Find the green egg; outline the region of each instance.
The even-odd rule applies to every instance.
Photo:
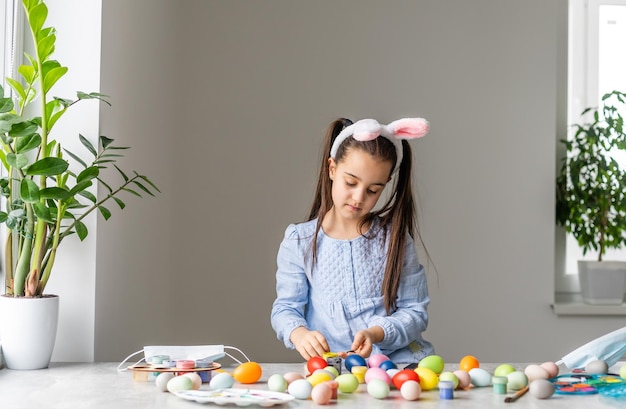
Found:
[[[437,355],[431,355],[422,359],[418,364],[418,368],[427,368],[433,371],[437,375],[441,374],[444,368],[445,363],[442,357]]]
[[[335,380],[338,384],[338,390],[343,393],[352,393],[356,391],[359,385],[358,379],[355,375],[346,373],[347,374],[342,374],[338,376]]]
[[[192,390],[193,386],[193,382],[190,377],[180,375],[182,376],[177,376],[171,379],[167,383],[167,390],[172,393],[177,392],[188,390]]]

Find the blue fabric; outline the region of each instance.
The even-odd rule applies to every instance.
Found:
[[[350,240],[339,240],[327,237],[321,229],[318,236],[317,263],[313,267],[311,261],[311,245],[316,226],[316,220],[288,226],[278,252],[277,259],[276,287],[277,297],[272,306],[271,323],[279,338],[289,348],[295,348],[289,339],[291,332],[300,326],[319,331],[326,337],[332,352],[349,351],[356,331],[378,325],[384,329],[384,340],[374,346],[372,353],[383,353],[396,363],[417,362],[424,357],[434,353],[433,346],[422,338],[422,332],[426,330],[428,320],[427,307],[430,301],[424,267],[419,264],[413,240],[409,237],[406,244],[405,257],[395,310],[390,316],[386,315],[381,290],[387,250],[386,233],[376,218],[366,235]]]

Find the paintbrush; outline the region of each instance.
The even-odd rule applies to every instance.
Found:
[[[512,396],[505,398],[504,402],[507,403],[511,402],[515,402],[515,401],[526,393],[529,389],[529,385],[526,386],[518,391]]]

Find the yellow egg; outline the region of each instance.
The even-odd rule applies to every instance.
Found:
[[[245,384],[251,384],[257,382],[261,378],[262,374],[262,368],[258,363],[254,362],[246,362],[241,364],[234,370],[232,375],[235,380],[240,383]]]
[[[424,367],[419,367],[414,370],[419,375],[419,382],[422,390],[426,391],[434,389],[437,387],[439,380],[437,374],[431,369]]]
[[[315,386],[323,382],[329,381],[333,380],[332,374],[329,373],[324,371],[318,371],[306,378],[312,386]]]

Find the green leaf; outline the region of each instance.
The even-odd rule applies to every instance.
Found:
[[[67,200],[70,196],[70,192],[65,189],[58,187],[50,187],[39,190],[40,198],[46,199],[63,200]]]
[[[143,197],[140,194],[133,190],[128,188],[122,188],[122,190],[126,191],[139,197]]]
[[[87,189],[93,185],[91,184],[93,184],[91,180],[86,180],[76,184],[70,191],[71,195],[79,194],[81,192],[86,190]]]
[[[21,169],[27,165],[28,163],[28,158],[27,156],[23,154],[19,154],[9,153],[6,157],[7,162],[10,166],[15,168],[17,169]]]
[[[23,153],[39,147],[41,143],[41,136],[38,134],[34,134],[19,138],[16,140],[15,149],[17,153]]]
[[[142,190],[148,194],[152,196],[154,196],[154,194],[143,185],[143,184],[136,180],[135,180],[132,182]]]
[[[9,112],[13,109],[14,105],[12,99],[10,98],[1,98],[0,101],[0,113],[4,113]]]
[[[86,198],[92,202],[92,203],[96,203],[97,201],[97,199],[95,195],[94,195],[90,192],[86,190],[82,191],[77,193]]]
[[[94,155],[92,156],[97,156],[97,152],[95,148],[91,142],[81,134],[79,134],[79,139],[82,144]]]
[[[27,84],[33,83],[36,77],[36,72],[33,66],[27,65],[22,65],[18,68],[18,72],[22,75],[24,79]]]
[[[52,215],[50,211],[43,203],[39,202],[33,204],[33,207],[36,217],[48,223],[54,223],[54,221]]]
[[[21,122],[15,122],[12,126],[10,132],[9,130],[9,135],[13,137],[19,137],[31,135],[37,131],[38,125],[33,121],[25,121]]]
[[[100,142],[103,149],[107,149],[112,142],[114,142],[114,139],[109,138],[105,136],[101,135],[100,138]]]
[[[21,180],[20,187],[20,196],[24,202],[30,203],[34,203],[39,201],[40,197],[39,189],[36,183],[29,179],[30,178],[26,178]]]
[[[0,211],[0,223],[4,223],[7,219],[8,218],[8,214],[4,212]]]
[[[67,73],[68,69],[67,67],[57,67],[52,69],[45,75],[44,80],[44,92],[47,93],[54,85],[57,81]]]
[[[87,168],[87,165],[81,158],[70,151],[66,149],[63,149],[69,156],[78,162],[85,168]]]
[[[111,106],[111,104],[106,100],[108,99],[105,99],[110,97],[107,95],[94,92],[88,93],[77,91],[77,96],[79,100],[90,99],[98,99],[103,102]]]
[[[69,165],[67,161],[58,158],[52,157],[48,157],[39,160],[34,163],[27,168],[26,171],[28,175],[39,175],[52,176],[61,174],[67,170]]]
[[[31,29],[34,33],[38,33],[42,28],[48,15],[48,9],[46,5],[42,2],[33,6],[28,12],[28,18]]]
[[[78,183],[82,182],[83,181],[93,179],[98,177],[99,173],[99,169],[95,166],[91,166],[83,170],[76,178]]]
[[[107,220],[111,217],[111,213],[108,209],[103,206],[98,206],[98,208],[105,220]]]
[[[125,182],[128,182],[129,180],[129,178],[118,166],[114,165],[115,169],[116,168],[123,178]]]
[[[114,201],[117,203],[120,208],[120,209],[124,209],[126,206],[126,204],[120,199],[116,197],[113,197]]]
[[[160,193],[162,193],[161,192],[157,186],[147,177],[143,175],[140,175],[135,172],[136,174],[136,175],[149,184],[153,187],[153,189]]]
[[[6,78],[7,82],[16,93],[19,97],[21,101],[26,99],[26,92],[23,87],[21,83],[11,78]]]
[[[78,220],[76,220],[75,225],[75,229],[78,236],[81,241],[82,241],[86,238],[88,234],[88,230],[84,223]]]

